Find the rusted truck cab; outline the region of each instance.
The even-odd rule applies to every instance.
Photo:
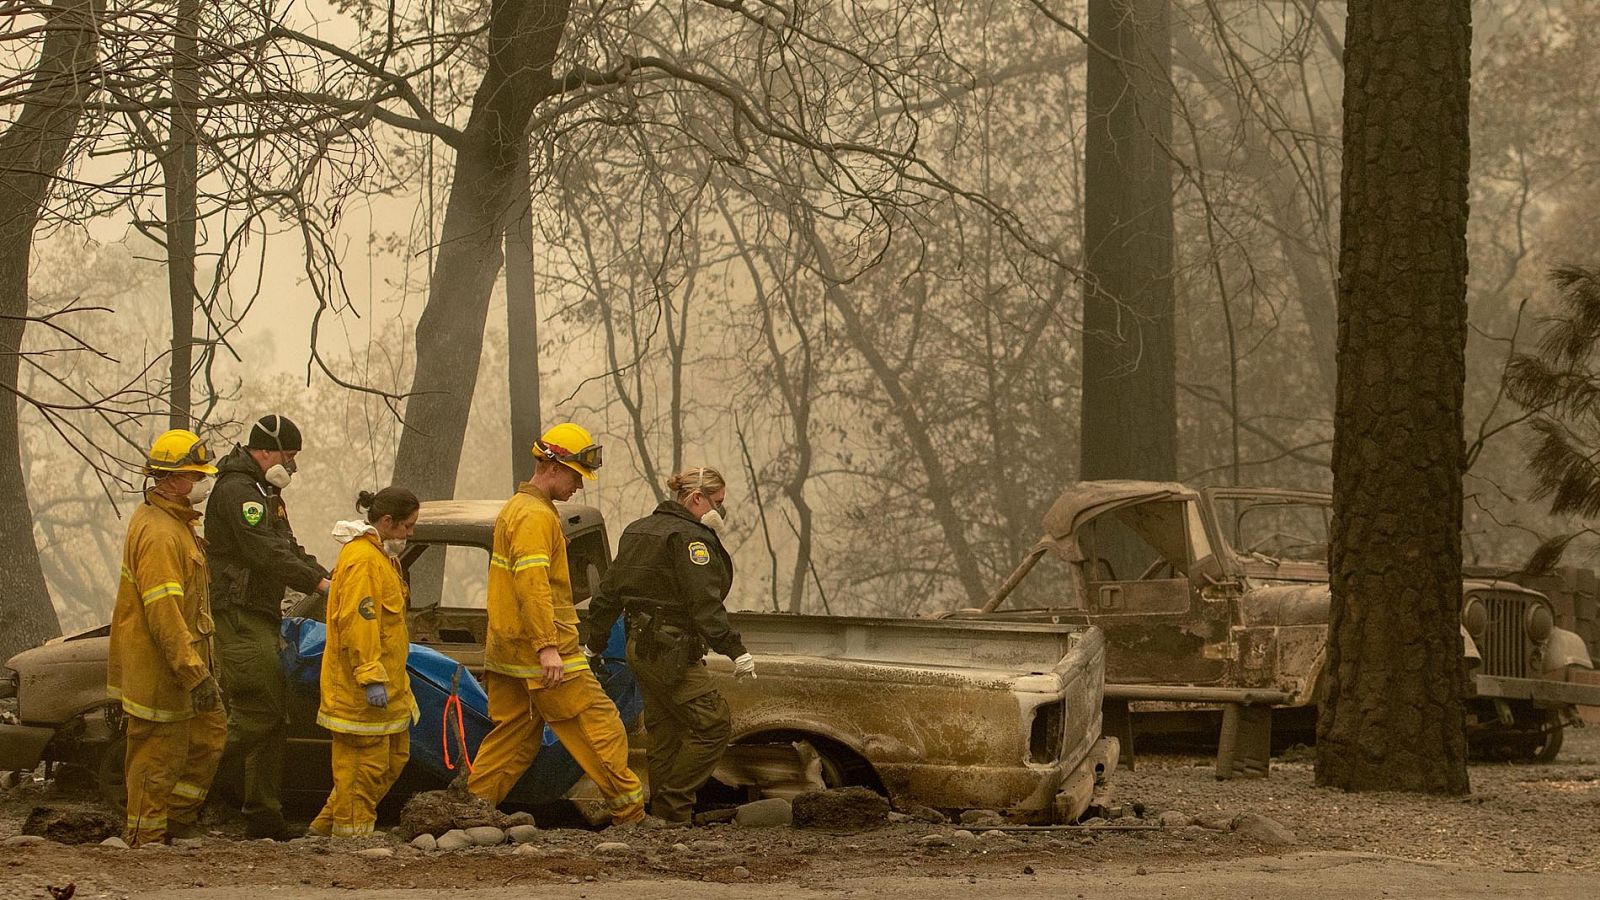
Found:
[[[1325,655],[1330,610],[1327,559],[1331,496],[1325,493],[1251,488],[1193,488],[1177,483],[1104,481],[1080,483],[1063,492],[1046,516],[1042,539],[984,608],[958,611],[954,616],[1093,623],[1107,639],[1107,729],[1131,748],[1130,714],[1221,708],[1225,711],[1218,763],[1219,775],[1264,774],[1273,711],[1310,711],[1316,703]],[[1554,626],[1550,602],[1539,593],[1502,581],[1471,580],[1463,582],[1462,639],[1475,692],[1469,704],[1469,737],[1479,753],[1522,759],[1550,759],[1558,752],[1564,727],[1577,721],[1575,705],[1600,704],[1600,687],[1551,676],[1569,668],[1592,669],[1592,662],[1579,636]]]

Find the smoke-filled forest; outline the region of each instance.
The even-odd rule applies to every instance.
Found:
[[[393,2],[366,0],[24,0],[5,3],[0,242],[6,415],[0,415],[0,543],[11,597],[46,590],[66,630],[105,622],[114,594],[126,513],[137,500],[144,449],[162,429],[188,423],[222,453],[264,412],[298,420],[307,443],[286,498],[297,535],[326,562],[357,491],[399,481],[426,498],[507,496],[542,426],[578,420],[606,446],[604,471],[577,499],[600,507],[616,534],[664,496],[666,476],[690,466],[715,465],[730,479],[728,542],[739,572],[730,607],[902,615],[980,603],[1037,540],[1040,517],[1066,483],[1111,475],[1329,490],[1334,441],[1346,4],[1327,0],[1122,2],[1123,18],[1093,21],[1099,0],[784,0]],[[1505,387],[1508,362],[1535,349],[1563,294],[1551,269],[1595,262],[1600,60],[1585,40],[1600,28],[1600,7],[1586,0],[1486,0],[1472,5],[1463,561],[1513,565],[1571,522],[1551,517],[1531,469],[1539,406]],[[1421,119],[1409,124],[1409,142],[1443,140]],[[1393,359],[1378,378],[1408,379],[1408,359]]]

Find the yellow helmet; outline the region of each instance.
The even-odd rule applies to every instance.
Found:
[[[533,454],[537,457],[564,464],[584,477],[591,480],[596,478],[595,471],[602,466],[602,447],[593,442],[590,432],[578,425],[571,423],[564,423],[553,426],[545,432],[532,449]]]
[[[152,473],[191,472],[213,476],[218,470],[211,463],[212,458],[206,446],[198,435],[188,430],[174,429],[164,433],[155,440],[147,456],[146,469]]]

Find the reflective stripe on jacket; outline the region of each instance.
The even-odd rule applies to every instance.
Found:
[[[539,650],[547,646],[556,646],[563,660],[565,679],[590,668],[578,645],[578,617],[573,604],[566,542],[553,501],[530,483],[523,483],[496,517],[486,601],[488,623],[484,651],[485,669],[518,678],[541,679],[543,672],[538,659]]]
[[[421,716],[412,694],[406,664],[409,642],[406,620],[408,592],[397,564],[385,553],[376,534],[367,534],[351,539],[341,551],[334,570],[327,608],[327,636],[321,671],[318,724],[335,732],[372,735],[389,734],[407,730]],[[387,707],[373,707],[367,703],[364,685],[384,683],[389,697]]]
[[[213,671],[213,622],[208,596],[209,575],[204,551],[192,525],[200,516],[189,505],[149,493],[130,518],[112,622],[107,673],[107,691],[129,715],[150,721],[169,722],[185,720],[195,715],[190,691]]]

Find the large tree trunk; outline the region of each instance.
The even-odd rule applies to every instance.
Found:
[[[1347,21],[1338,365],[1335,419],[1331,628],[1318,730],[1317,781],[1348,790],[1407,790],[1454,794],[1468,791],[1463,702],[1465,675],[1460,634],[1464,354],[1466,326],[1470,0],[1416,0],[1406,3],[1351,0]]]
[[[533,253],[532,204],[526,150],[519,155],[512,187],[513,205],[505,236],[505,278],[508,332],[508,371],[511,467],[514,482],[519,484],[531,478],[534,469],[533,444],[541,434],[539,351]]]
[[[195,107],[199,100],[200,78],[197,55],[199,15],[199,0],[178,0],[171,75],[173,103],[170,139],[161,163],[165,185],[165,226],[171,318],[170,381],[170,428],[189,428],[192,405],[193,340],[195,297],[196,192],[197,170],[197,119]]]
[[[82,112],[82,101],[92,89],[91,72],[97,48],[97,20],[102,0],[56,0],[50,8],[48,32],[22,108],[0,139],[0,385],[7,389],[0,399],[0,560],[0,622],[0,661],[59,633],[60,624],[46,586],[34,537],[20,442],[18,390],[22,343],[29,307],[29,273],[33,234],[54,178],[65,157]]]
[[[475,390],[489,302],[502,260],[502,242],[508,210],[515,196],[517,160],[526,148],[525,134],[532,111],[555,91],[550,69],[568,18],[569,0],[493,0],[490,17],[488,66],[473,101],[469,122],[460,140],[427,303],[416,330],[416,367],[395,466],[395,482],[410,487],[424,500],[453,496],[469,412]]]
[[[1084,198],[1085,285],[1080,478],[1119,478],[1175,479],[1177,457],[1172,192],[1168,157],[1172,131],[1168,0],[1089,0],[1088,11],[1087,123]]]

